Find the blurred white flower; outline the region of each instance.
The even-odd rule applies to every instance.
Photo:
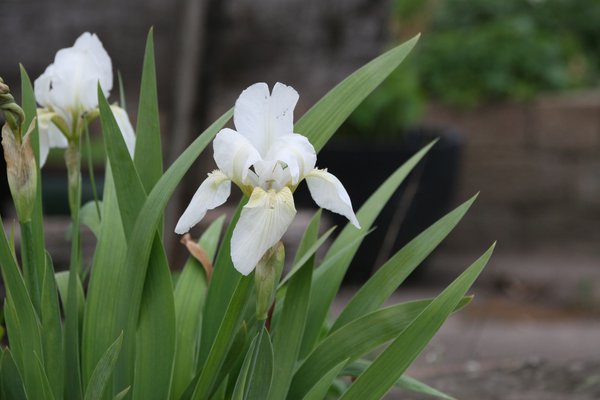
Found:
[[[266,83],[257,83],[244,90],[235,103],[234,122],[237,131],[225,128],[218,133],[213,144],[215,161],[219,169],[208,174],[208,178],[201,184],[175,228],[176,233],[183,234],[200,221],[208,211],[224,203],[230,195],[232,181],[250,198],[244,207],[233,234],[231,244],[231,256],[235,268],[244,275],[249,275],[265,252],[279,241],[288,228],[296,213],[292,194],[302,180],[306,179],[312,197],[319,206],[345,216],[355,227],[360,228],[347,193],[340,181],[326,170],[315,169],[316,152],[306,137],[293,132],[293,112],[299,96],[293,88],[276,82],[271,94]]]
[[[110,58],[97,36],[86,32],[77,39],[72,47],[62,49],[57,52],[53,63],[48,66],[43,74],[34,81],[34,89],[36,100],[43,108],[38,109],[40,140],[40,164],[44,165],[49,149],[53,147],[66,148],[70,139],[76,141],[90,119],[97,115],[98,102],[97,93],[98,83],[107,98],[113,85],[112,63]],[[125,110],[116,106],[112,106],[113,113],[132,155],[135,138],[131,124]]]

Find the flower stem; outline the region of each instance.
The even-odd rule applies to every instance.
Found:
[[[67,398],[82,398],[82,388],[80,370],[79,326],[80,322],[78,313],[79,293],[77,289],[79,277],[82,275],[80,241],[79,213],[81,198],[81,175],[80,166],[81,158],[79,145],[78,141],[69,141],[69,145],[65,152],[65,158],[68,174],[68,192],[72,223],[72,233],[71,252],[68,283],[67,301],[65,315],[65,365],[69,375],[68,380],[71,384],[66,386]]]
[[[89,129],[86,123],[85,130],[86,153],[87,159],[89,176],[92,189],[93,196],[99,220],[101,219],[101,215],[95,180],[93,164],[90,139],[89,136]]]
[[[75,266],[76,271],[81,275],[80,251],[79,247],[80,243],[79,238],[80,231],[79,226],[79,214],[81,199],[81,156],[79,146],[79,142],[75,142],[71,141],[65,152],[65,159],[68,175],[68,194],[72,225],[72,239],[71,266]]]
[[[80,170],[81,164],[81,156],[79,148],[79,143],[74,142],[70,142],[65,152],[65,159],[68,175],[68,191],[69,205],[72,218],[74,221],[79,212],[81,195],[81,174]]]

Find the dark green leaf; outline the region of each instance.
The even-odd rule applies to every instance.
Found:
[[[382,398],[386,393],[402,375],[430,340],[453,310],[481,272],[492,254],[495,244],[488,251],[474,263],[424,309],[388,347],[373,362],[358,378],[342,396],[341,400],[362,399],[368,398],[377,399]]]
[[[431,300],[420,300],[395,305],[370,313],[345,325],[325,338],[300,365],[293,378],[289,394],[290,398],[300,398],[328,371],[345,359],[351,360],[356,359],[398,336],[431,302]],[[464,298],[456,308],[460,308],[469,302],[471,298]]]
[[[154,55],[153,32],[152,27],[148,34],[144,56],[143,69],[142,73],[136,131],[135,162],[136,167],[146,192],[149,193],[160,178],[162,174],[163,163],[162,158],[158,101]]]
[[[381,267],[377,271],[357,292],[346,306],[330,330],[334,331],[345,324],[367,313],[378,309],[406,278],[439,244],[452,230],[462,218],[475,200],[476,195],[435,223],[406,245]]]
[[[318,152],[352,112],[386,77],[398,67],[417,42],[418,36],[414,38],[383,54],[356,71],[331,90],[318,102],[296,123],[295,131],[306,136]]]
[[[362,235],[364,231],[370,228],[374,221],[394,192],[416,165],[425,155],[434,143],[431,143],[418,152],[393,173],[366,202],[357,213],[357,217],[362,226],[361,231],[349,224],[345,227],[329,249],[321,266],[316,271],[313,278],[313,287],[319,288],[311,297],[309,313],[301,355],[306,355],[313,347],[316,342],[321,329],[344,276],[362,241],[361,239],[342,257],[334,263],[327,263],[332,258],[351,242]]]
[[[106,351],[96,366],[92,374],[86,389],[84,400],[101,400],[107,388],[110,376],[113,372],[122,344],[123,335],[122,332]]]

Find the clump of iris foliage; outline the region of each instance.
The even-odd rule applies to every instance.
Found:
[[[243,275],[234,268],[231,255],[232,234],[249,198],[243,198],[232,221],[226,226],[224,217],[216,220],[202,234],[197,242],[187,242],[192,254],[173,285],[171,267],[164,253],[163,213],[168,200],[187,171],[234,114],[230,109],[210,126],[164,171],[162,164],[152,32],[148,38],[142,72],[135,147],[126,131],[129,125],[122,111],[110,106],[106,98],[113,82],[99,82],[92,110],[81,108],[65,113],[44,103],[36,118],[36,97],[25,69],[21,69],[22,107],[16,105],[7,85],[0,82],[0,104],[8,122],[3,129],[3,146],[20,227],[21,258],[16,256],[13,236],[0,232],[0,264],[6,292],[4,310],[9,346],[2,349],[0,364],[0,397],[4,399],[308,399],[379,399],[395,386],[444,398],[448,396],[404,374],[448,316],[471,300],[464,296],[491,256],[493,245],[436,298],[382,306],[404,280],[452,230],[474,202],[474,196],[438,221],[386,261],[349,301],[335,320],[327,317],[348,266],[387,200],[434,144],[426,146],[392,174],[355,213],[362,229],[349,224],[341,230],[320,262],[314,254],[329,238],[331,230],[319,236],[321,211],[314,214],[293,257],[293,268],[269,286],[257,275],[260,268],[279,269],[284,257],[281,243],[275,244],[253,271]],[[305,136],[318,153],[348,116],[403,60],[418,40],[414,38],[366,64],[335,87],[294,124],[293,131]],[[41,201],[40,150],[54,125],[65,135],[72,223],[72,251],[69,272],[55,274],[51,257],[45,250]],[[99,117],[107,153],[106,180],[100,202],[80,206],[80,151],[89,119]],[[84,222],[98,239],[89,275],[82,264],[79,229]],[[50,122],[39,114],[51,112]],[[53,69],[61,62],[57,53]],[[265,298],[270,312],[264,314]],[[67,55],[80,57],[84,51]]]

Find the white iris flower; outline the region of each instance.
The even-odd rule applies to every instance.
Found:
[[[34,89],[36,100],[43,108],[38,109],[38,116],[40,139],[40,165],[44,164],[50,148],[66,148],[69,141],[77,141],[86,124],[98,114],[97,84],[99,83],[105,96],[108,97],[113,85],[113,76],[111,59],[97,36],[86,32],[79,37],[72,47],[62,49],[57,52],[53,63],[48,66],[43,74],[34,81]],[[113,112],[131,155],[135,145],[135,138],[134,131],[126,112],[121,107],[111,106]]]
[[[237,131],[225,128],[218,133],[213,143],[215,161],[219,169],[208,174],[208,178],[201,184],[175,228],[175,233],[184,234],[205,216],[206,212],[224,203],[230,195],[232,181],[250,198],[242,211],[231,240],[231,256],[235,268],[244,275],[248,275],[255,267],[265,252],[279,241],[288,228],[296,213],[293,197],[293,193],[301,181],[306,179],[312,197],[319,206],[344,216],[356,227],[361,228],[353,210],[350,198],[340,181],[326,170],[315,168],[316,152],[306,137],[293,132],[293,111],[298,100],[298,93],[291,87],[276,83],[271,94],[266,83],[257,83],[244,90],[236,101],[234,112],[234,123]]]

